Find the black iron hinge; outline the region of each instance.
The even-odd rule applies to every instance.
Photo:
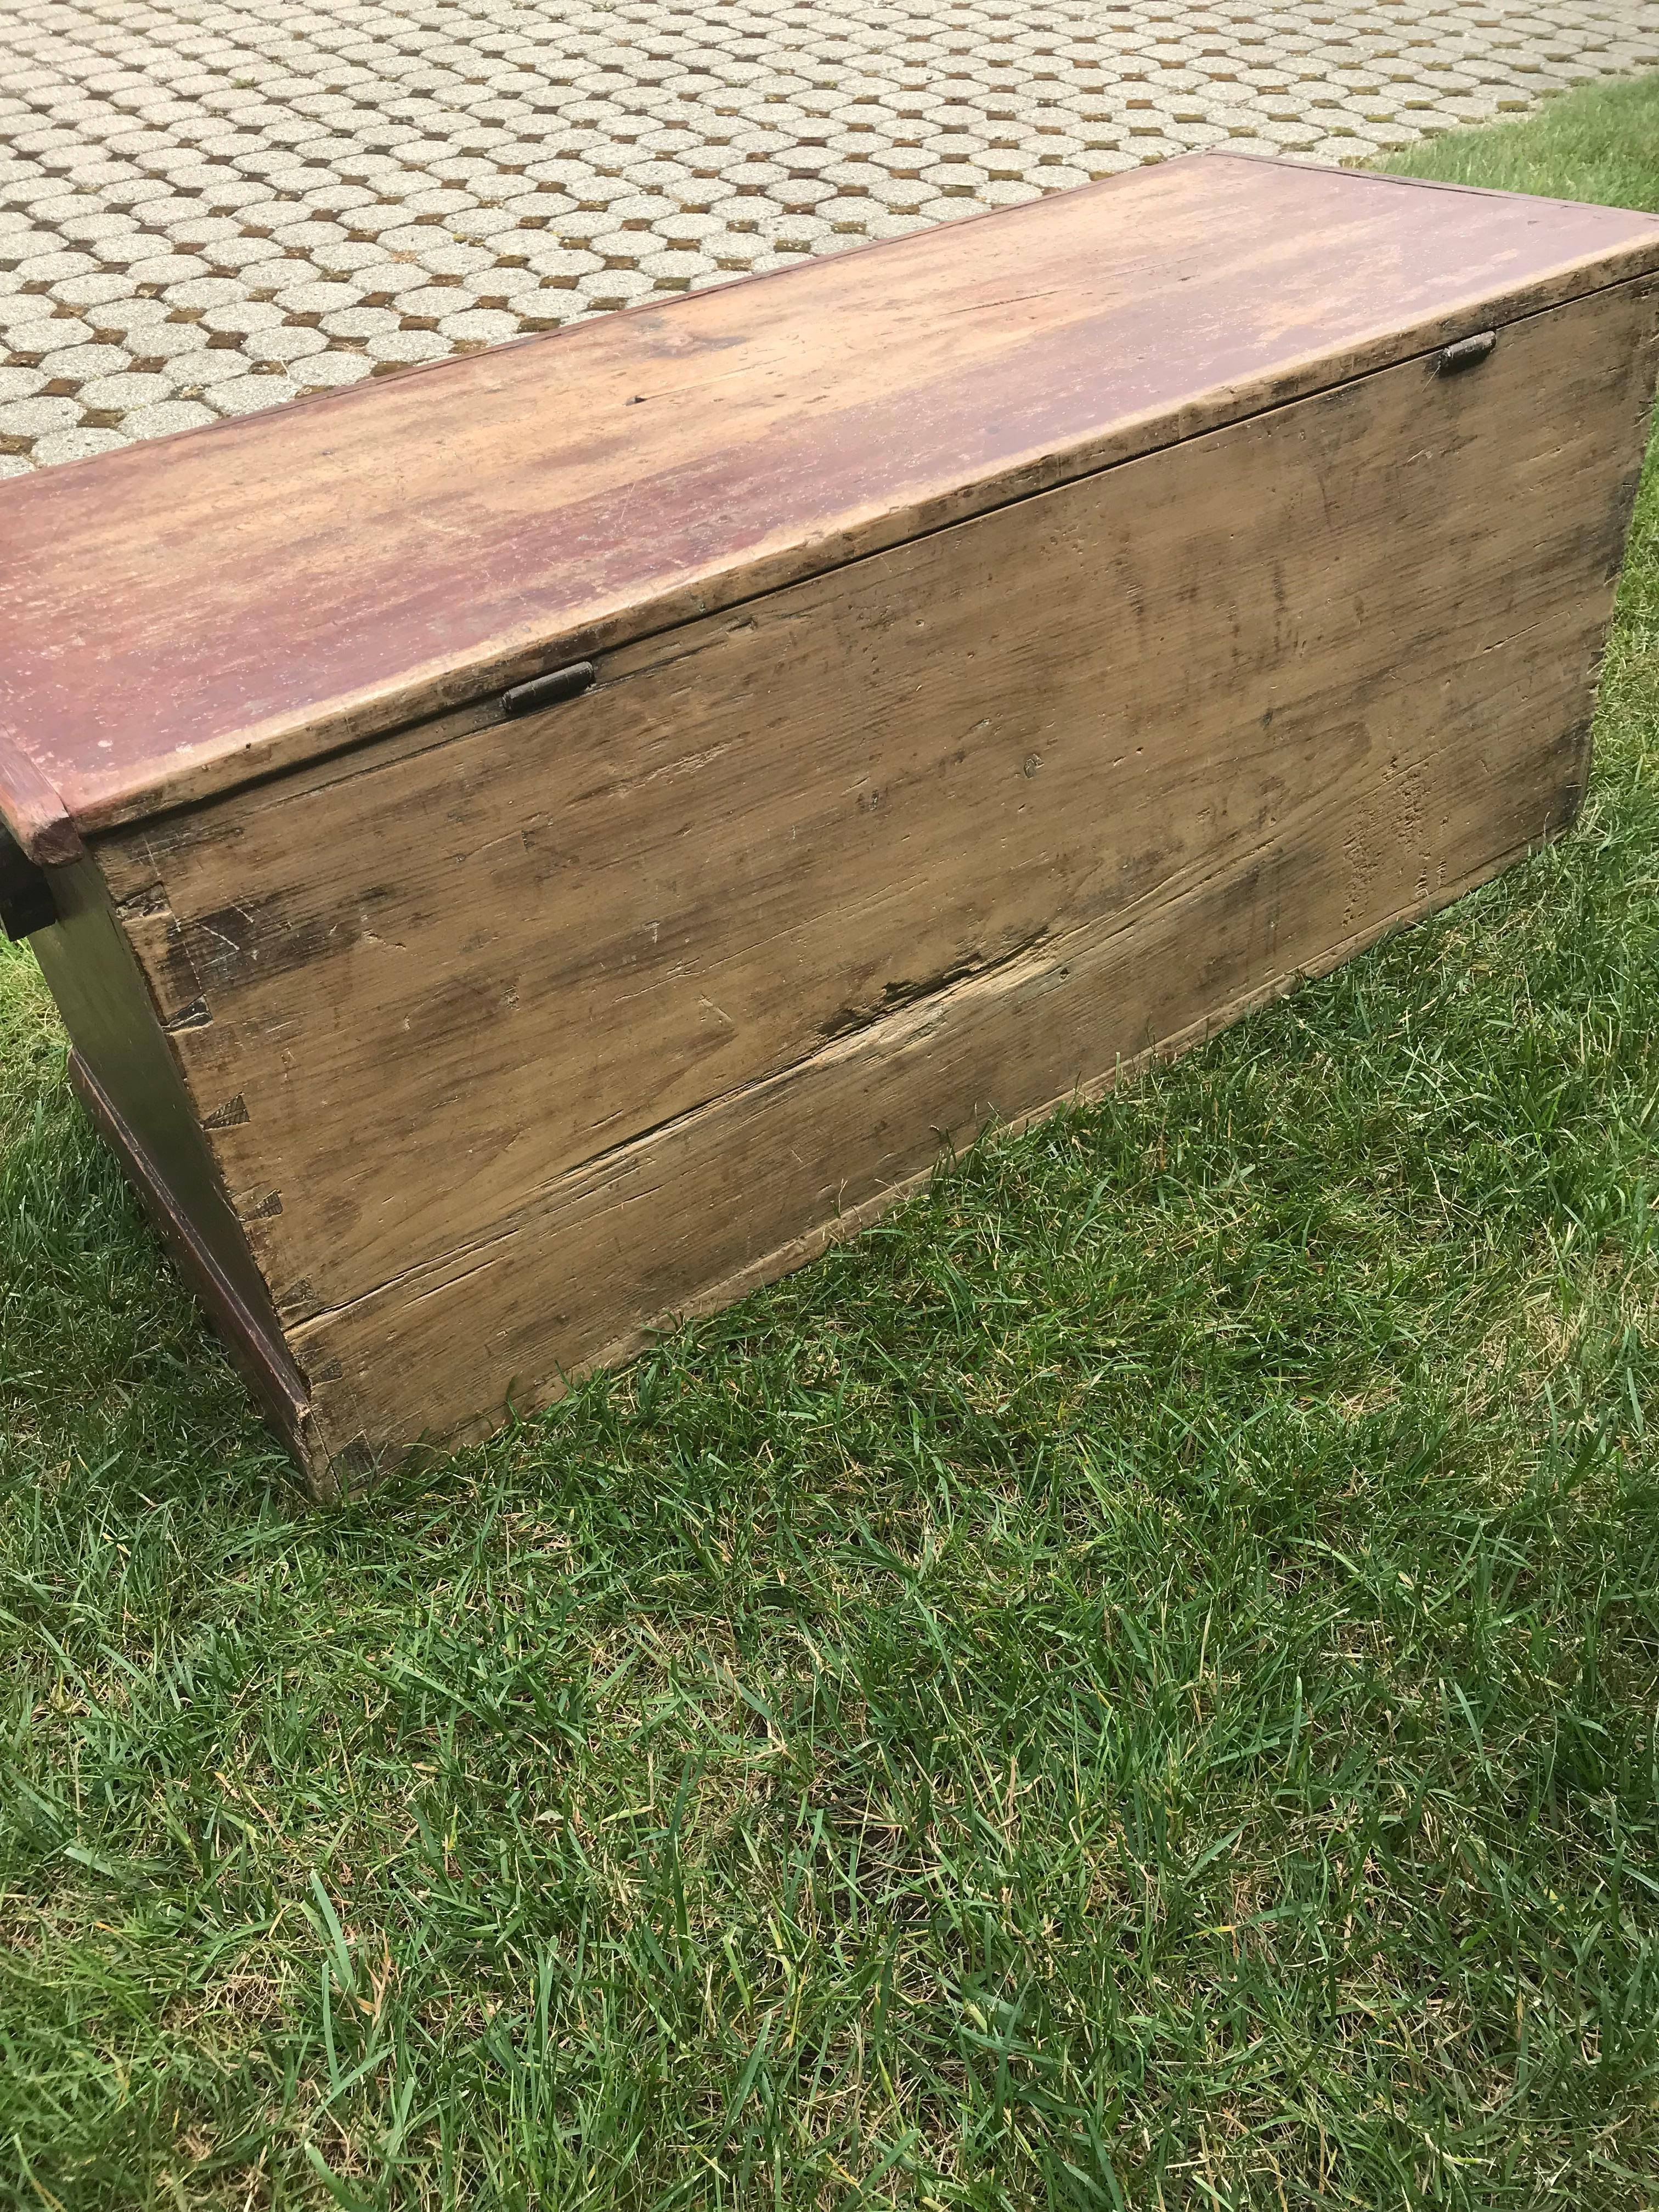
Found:
[[[506,690],[501,702],[505,714],[511,718],[524,716],[586,692],[594,682],[597,672],[592,661],[580,661],[558,669]]]
[[[1460,374],[1479,366],[1487,359],[1496,346],[1497,336],[1496,331],[1488,331],[1468,337],[1446,346],[1433,358],[1436,375],[1444,376]]]
[[[9,939],[16,942],[58,921],[57,911],[46,872],[29,859],[3,826],[0,826],[0,924]]]

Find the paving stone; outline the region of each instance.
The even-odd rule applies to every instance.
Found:
[[[636,270],[606,270],[583,280],[577,289],[591,308],[604,311],[631,305],[653,294],[654,281]]]
[[[130,437],[118,431],[84,428],[75,428],[52,432],[36,440],[32,449],[32,459],[37,466],[87,459],[130,442]]]
[[[82,411],[79,403],[69,398],[37,396],[0,404],[0,437],[8,440],[22,437],[31,438],[77,423]]]
[[[365,352],[374,360],[386,362],[409,363],[439,358],[453,349],[447,341],[435,331],[401,330],[380,335],[367,341]]]
[[[453,343],[485,345],[501,342],[517,334],[519,319],[509,312],[470,307],[440,319],[437,334]]]
[[[319,328],[333,338],[365,339],[399,327],[399,315],[391,308],[358,306],[333,312],[322,316]]]
[[[329,349],[295,364],[290,371],[295,382],[307,391],[337,387],[362,380],[373,374],[374,364],[365,354]]]
[[[282,288],[275,295],[274,304],[288,313],[320,313],[346,308],[360,303],[360,295],[356,287],[343,282],[311,279]]]
[[[90,343],[41,355],[35,371],[13,370],[0,371],[0,389],[4,389],[3,378],[33,374],[39,376],[41,383],[68,378],[81,385],[94,378],[118,374],[131,368],[132,356],[120,346]]]
[[[1526,109],[1566,82],[1659,66],[1659,21],[1650,0],[1007,0],[921,14],[879,0],[792,7],[784,0],[731,0],[696,10],[669,0],[572,1],[527,14],[519,0],[187,0],[165,12],[138,0],[13,0],[0,18],[0,472],[14,474],[511,336],[918,228],[1208,145],[1350,162],[1424,134]]]
[[[435,275],[462,276],[492,266],[495,256],[483,246],[462,244],[450,240],[448,233],[438,228],[422,233],[425,239],[447,242],[422,246],[417,257],[421,265]]]
[[[210,335],[202,325],[192,321],[173,322],[170,319],[167,321],[134,325],[129,329],[128,342],[137,356],[148,360],[168,360],[180,355],[192,354],[207,347]]]
[[[239,238],[211,241],[205,245],[202,257],[211,271],[234,275],[255,270],[262,264],[282,260],[284,250],[272,240],[257,235],[246,235]],[[250,275],[246,281],[252,284],[259,280]]]
[[[173,386],[166,378],[155,373],[127,370],[91,379],[82,384],[78,395],[80,406],[112,414],[120,415],[166,402],[172,397]]]
[[[300,395],[301,387],[285,375],[262,375],[252,372],[250,363],[238,362],[233,365],[239,373],[203,387],[202,400],[222,416],[229,416],[260,410]]]
[[[240,337],[278,326],[283,320],[283,311],[272,301],[246,299],[208,309],[202,317],[203,326],[211,332]]]
[[[73,317],[40,317],[37,314],[26,322],[6,322],[3,328],[7,359],[27,366],[36,365],[46,356],[77,344],[92,342],[94,333],[89,325]],[[38,309],[39,301],[32,298],[23,304]]]
[[[181,430],[199,427],[216,419],[216,410],[204,403],[172,399],[139,409],[128,415],[121,427],[127,439],[166,435]]]
[[[320,328],[286,324],[249,335],[240,349],[249,360],[258,362],[290,363],[327,349],[329,339]]]

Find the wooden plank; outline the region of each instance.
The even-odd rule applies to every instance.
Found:
[[[738,284],[16,481],[0,489],[0,811],[38,858],[61,857],[74,833],[145,817],[491,691],[555,661],[618,645],[1422,350],[1472,329],[1659,264],[1659,218],[1210,155]]]
[[[70,1079],[89,1118],[118,1158],[184,1279],[203,1304],[273,1429],[293,1449],[314,1496],[333,1495],[337,1483],[311,1415],[307,1395],[244,1235],[216,1175],[209,1146],[130,939],[138,915],[118,916],[100,871],[88,859],[53,871],[58,921],[30,939],[73,1041]]]
[[[295,1331],[291,1342],[360,1464],[395,1461],[402,1448],[484,1435],[499,1424],[507,1401],[522,1413],[556,1398],[583,1369],[625,1360],[678,1319],[719,1309],[859,1230],[925,1180],[945,1139],[964,1145],[997,1113],[1019,1126],[1073,1098],[1089,1098],[1150,1057],[1194,1044],[1305,975],[1324,971],[1384,933],[1485,880],[1568,817],[1539,809],[1516,844],[1492,853],[1486,791],[1455,845],[1431,859],[1420,834],[1424,811],[1455,798],[1424,763],[1413,763],[1394,802],[1344,777],[1297,839],[1276,836],[1141,902],[1115,927],[1101,925],[921,1003],[786,1072],[585,1167],[487,1238]],[[1352,833],[1344,803],[1359,796],[1388,843],[1356,908],[1352,875],[1328,865]],[[1532,793],[1573,792],[1581,748],[1569,737],[1514,759],[1515,778]],[[1386,903],[1427,872],[1434,889]]]
[[[234,1364],[239,1369],[269,1423],[294,1454],[307,1486],[319,1502],[337,1498],[343,1480],[319,1438],[305,1389],[282,1336],[270,1321],[262,1289],[252,1304],[233,1280],[199,1227],[200,1215],[183,1211],[176,1190],[81,1054],[76,1050],[69,1061],[71,1085],[100,1135],[113,1152],[183,1279],[208,1313]]]
[[[42,773],[16,733],[0,724],[0,823],[31,860],[41,866],[69,866],[83,856],[84,845],[63,797]]]
[[[112,903],[106,878],[98,866],[85,860],[54,871],[53,886],[58,921],[29,939],[76,1048],[87,1096],[94,1092],[107,1125],[118,1125],[122,1156],[140,1155],[146,1165],[135,1177],[149,1203],[153,1187],[167,1192],[165,1212],[191,1224],[191,1233],[272,1346],[271,1358],[282,1357],[282,1337],[264,1282],[216,1170],[210,1146],[133,945],[150,926],[143,901],[122,914]]]
[[[880,1203],[990,1110],[1015,1118],[1450,896],[1571,815],[1654,370],[1656,284],[1643,279],[1512,325],[1479,372],[1449,380],[1407,363],[977,520],[612,658],[598,690],[532,721],[370,748],[98,847],[138,927],[133,942],[173,1036],[198,1114],[331,1435],[444,1434],[627,1340],[643,1316],[693,1307],[812,1248],[842,1211]]]

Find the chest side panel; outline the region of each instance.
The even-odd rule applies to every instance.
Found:
[[[723,1126],[748,1131],[726,1167],[689,1165],[696,1219],[671,1263],[635,1206],[637,1249],[601,1269],[616,1310],[559,1321],[548,1349],[566,1364],[623,1334],[629,1316],[677,1305],[927,1164],[939,1131],[1030,1109],[1261,985],[1449,895],[1571,812],[1652,376],[1653,283],[1644,279],[1510,326],[1478,373],[1442,380],[1415,362],[1024,502],[612,656],[593,691],[535,719],[347,757],[127,838],[121,866],[153,879],[170,917],[156,989],[204,1012],[178,1039],[224,1176],[287,1321],[315,1341],[361,1340],[410,1297],[441,1312],[433,1282],[503,1239],[553,1237],[561,1205],[606,1183],[607,1165]],[[1121,942],[1223,880],[1255,884],[1248,950],[1211,981],[1202,942],[1162,955],[1159,991],[1046,1014],[1017,1052],[983,1042],[1000,985],[1064,969],[1083,939]],[[979,1046],[939,1055],[921,1092],[839,1117],[788,1192],[750,1197],[751,1121],[768,1085],[881,1061],[921,1009],[973,1006]],[[473,1346],[465,1363],[477,1404],[532,1370],[516,1344],[507,1365]]]

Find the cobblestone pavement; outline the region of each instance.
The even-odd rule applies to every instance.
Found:
[[[609,7],[565,0],[6,0],[0,32],[0,470],[11,475],[672,292],[1068,185],[1216,143],[1341,161],[1530,105],[1568,82],[1659,65],[1659,9],[1651,0],[1000,0],[908,9],[866,0],[800,6],[781,0],[622,0]]]

